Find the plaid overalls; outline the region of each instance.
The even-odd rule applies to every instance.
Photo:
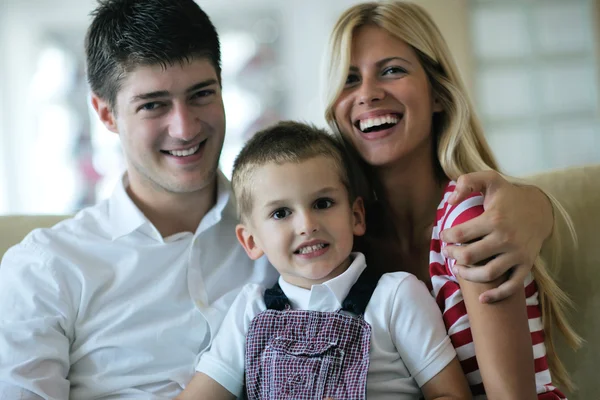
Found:
[[[288,300],[278,284],[266,291],[264,297],[267,309],[252,320],[246,337],[246,357],[245,362],[247,399],[252,400],[280,400],[284,399],[305,400],[321,400],[330,397],[336,400],[350,399],[355,400],[366,399],[366,379],[369,362],[371,327],[362,317],[380,276],[372,276],[365,270],[349,292],[339,311],[331,312],[292,310]]]

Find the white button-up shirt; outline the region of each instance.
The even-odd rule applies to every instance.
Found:
[[[35,230],[4,255],[0,270],[0,399],[87,399],[114,399],[118,398],[163,399],[174,397],[191,378],[199,355],[207,348],[227,311],[242,286],[249,282],[274,283],[277,275],[265,258],[253,263],[237,242],[234,232],[236,223],[235,206],[226,177],[219,175],[217,203],[204,217],[195,233],[185,232],[163,238],[126,194],[126,176],[110,198],[49,229]]]
[[[411,400],[422,398],[421,387],[444,368],[457,355],[447,335],[440,310],[425,285],[413,275],[405,272],[386,273],[381,277],[365,311],[364,319],[372,326],[370,360],[367,378],[367,398],[381,400]],[[196,369],[206,374],[218,382],[233,394],[240,395],[243,389],[244,373],[245,337],[252,319],[266,308],[263,296],[265,288],[257,284],[248,284],[242,291],[231,307],[209,351],[203,354]],[[366,266],[365,259],[361,253],[355,253],[353,262],[345,272],[323,284],[315,285],[309,290],[292,285],[279,278],[280,287],[288,298],[292,308],[326,312],[339,310],[348,293]]]

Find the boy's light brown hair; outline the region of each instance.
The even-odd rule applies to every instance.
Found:
[[[348,165],[349,161],[342,145],[335,137],[324,130],[308,124],[291,121],[282,121],[256,133],[245,145],[235,160],[232,176],[232,185],[237,204],[238,213],[242,222],[251,215],[253,204],[252,188],[254,181],[254,174],[257,168],[270,163],[282,164],[287,163],[299,163],[318,156],[323,156],[331,159],[336,164],[341,181],[348,191],[350,201],[354,201],[355,193],[350,181]]]

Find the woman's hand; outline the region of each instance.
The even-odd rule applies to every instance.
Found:
[[[449,200],[450,204],[456,204],[462,201],[472,192],[482,192],[485,197],[483,214],[469,221],[441,232],[441,240],[447,243],[459,243],[463,245],[450,245],[445,248],[445,255],[456,260],[456,268],[455,273],[464,279],[474,282],[490,282],[508,273],[508,279],[498,287],[482,293],[478,300],[484,303],[500,301],[523,289],[523,283],[540,251],[544,241],[550,236],[553,226],[553,211],[551,202],[541,190],[533,186],[512,184],[495,171],[483,171],[464,175],[458,178],[455,191]]]

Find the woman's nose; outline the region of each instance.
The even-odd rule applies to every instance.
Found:
[[[365,79],[362,83],[359,89],[358,98],[359,104],[364,105],[369,105],[375,102],[379,101],[383,99],[385,95],[384,91],[376,80],[372,79]]]

